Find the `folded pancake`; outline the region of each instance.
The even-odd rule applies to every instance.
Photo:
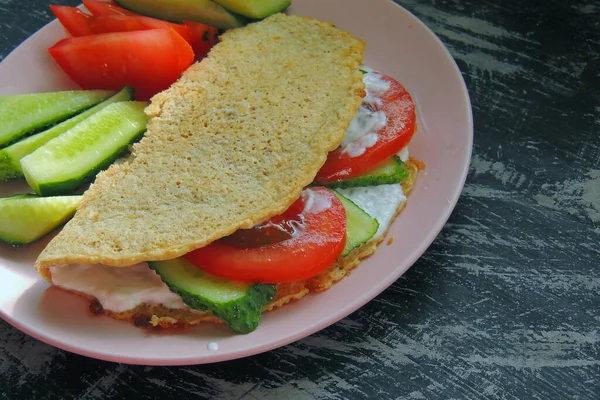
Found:
[[[76,293],[89,299],[92,313],[102,315],[129,322],[140,327],[157,327],[164,328],[193,326],[205,322],[219,323],[223,322],[209,312],[201,311],[188,306],[162,282],[160,277],[143,262],[135,266],[124,268],[105,267],[98,265],[78,265],[51,267],[52,273],[56,281],[62,288]],[[390,218],[387,224],[382,224],[382,231],[366,243],[350,252],[347,256],[339,258],[332,266],[315,276],[305,280],[276,285],[275,299],[262,309],[268,311],[282,306],[291,301],[299,300],[311,292],[323,291],[350,274],[351,270],[359,264],[360,260],[372,254],[384,239],[388,226],[406,205],[406,198],[412,189],[419,170],[423,166],[420,162],[410,159],[405,164],[410,176],[400,184],[350,189],[350,193],[340,190],[347,196],[355,190],[362,191],[381,198],[386,198],[383,202],[371,204],[371,208],[388,208]],[[370,214],[374,211],[365,208]]]
[[[298,198],[303,187],[311,183],[330,151],[339,145],[365,94],[360,68],[364,50],[363,42],[328,23],[306,18],[277,14],[260,22],[226,32],[207,58],[189,68],[171,88],[155,96],[146,111],[150,118],[147,132],[142,140],[133,146],[131,156],[123,163],[115,164],[99,175],[86,193],[75,216],[49,244],[39,256],[35,266],[42,276],[51,281],[50,267],[71,264],[102,264],[115,267],[123,267],[149,260],[163,260],[175,258],[243,228],[248,228],[265,219],[283,212]]]

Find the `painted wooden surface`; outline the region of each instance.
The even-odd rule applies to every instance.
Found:
[[[449,48],[463,74],[472,98],[475,124],[475,145],[470,173],[462,197],[448,223],[435,242],[410,271],[376,299],[341,322],[299,342],[252,358],[212,365],[170,368],[127,366],[88,359],[56,349],[24,335],[6,323],[0,321],[0,398],[28,398],[103,399],[168,397],[226,399],[600,399],[600,1],[528,0],[479,1],[471,0],[401,0],[401,4],[423,20]],[[45,0],[0,0],[0,57],[6,56],[15,46],[52,19]],[[59,3],[74,5],[77,1],[63,1]]]

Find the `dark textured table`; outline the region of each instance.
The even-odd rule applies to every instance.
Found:
[[[462,198],[440,236],[409,272],[373,301],[339,323],[299,342],[247,359],[202,366],[165,368],[120,365],[81,357],[43,344],[0,321],[0,398],[72,398],[91,399],[195,397],[217,399],[335,399],[358,398],[381,399],[600,399],[600,98],[600,1],[508,0],[497,2],[466,0],[404,0],[400,3],[424,21],[446,44],[459,65],[471,95],[475,124],[475,143],[471,168]],[[0,56],[5,55],[52,18],[45,0],[0,0]],[[78,2],[62,0],[58,3],[74,5]]]

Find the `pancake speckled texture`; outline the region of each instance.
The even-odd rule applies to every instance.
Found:
[[[82,263],[128,266],[142,261],[172,259],[286,210],[312,180],[325,161],[327,154],[339,145],[365,94],[360,68],[365,43],[328,23],[311,19],[277,14],[260,22],[226,32],[207,58],[189,68],[175,85],[155,96],[146,111],[151,119],[145,137],[133,147],[132,154],[126,162],[114,165],[100,175],[86,193],[75,216],[51,242],[38,258],[36,268],[46,279],[51,280],[47,267],[58,265]]]

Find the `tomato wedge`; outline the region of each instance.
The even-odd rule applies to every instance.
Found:
[[[190,44],[194,51],[197,60],[199,60],[206,56],[211,48],[218,42],[218,29],[214,27],[201,23],[193,21],[184,20],[183,25],[191,29],[192,33],[192,38]]]
[[[113,1],[93,0],[83,0],[83,5],[94,15],[117,15],[136,16],[141,15],[131,11],[130,11],[120,6]]]
[[[189,44],[178,34],[170,29],[154,29],[141,31],[109,33],[63,39],[49,49],[49,53],[64,71],[83,89],[101,89],[120,90],[123,86],[128,85],[136,89],[136,99],[145,101],[155,94],[167,88],[178,79],[194,60],[194,54]]]
[[[60,22],[64,29],[72,36],[84,36],[94,34],[90,28],[89,23],[90,16],[77,8],[68,6],[50,5],[50,9]]]
[[[95,10],[102,10],[93,15],[89,15],[74,7],[50,5],[50,7],[65,29],[72,36],[86,36],[94,34],[117,32],[127,32],[139,30],[160,29],[172,29],[180,35],[190,44],[197,60],[204,58],[217,40],[217,28],[193,21],[184,21],[183,25],[139,15],[126,15],[119,12],[108,2],[92,0],[91,7]]]
[[[389,76],[374,72],[370,72],[367,74],[377,74],[374,78],[387,82],[388,88],[384,91],[375,95],[381,101],[369,102],[366,107],[374,111],[381,111],[385,113],[386,123],[384,127],[377,132],[377,140],[374,145],[365,148],[364,153],[355,156],[343,145],[329,154],[325,163],[316,176],[315,181],[321,183],[329,183],[352,178],[360,175],[396,154],[409,143],[416,129],[416,120],[415,105],[408,91],[397,81]]]
[[[211,47],[215,44],[216,40],[217,29],[204,24],[187,21],[182,25],[144,16],[106,15],[90,16],[89,22],[90,30],[94,33],[122,32],[131,31],[153,29],[172,29],[179,34],[189,43],[193,50],[197,60],[199,60],[206,56]]]
[[[149,17],[141,16],[109,15],[103,15],[95,16],[90,16],[89,23],[90,29],[94,34],[116,32],[127,32],[139,30],[160,29],[172,29],[179,34],[191,45],[193,32],[189,27],[168,22]]]
[[[281,283],[297,281],[312,277],[331,266],[343,251],[346,239],[346,219],[345,210],[339,199],[330,191],[323,187],[313,187],[303,191],[301,198],[296,201],[288,211],[281,216],[275,217],[255,229],[239,231],[229,237],[214,242],[207,246],[188,253],[185,257],[201,269],[216,276],[237,281],[268,283]],[[275,241],[264,245],[261,240],[254,240],[250,238],[254,233],[255,237],[266,236]],[[274,239],[273,228],[276,224],[284,234]]]

